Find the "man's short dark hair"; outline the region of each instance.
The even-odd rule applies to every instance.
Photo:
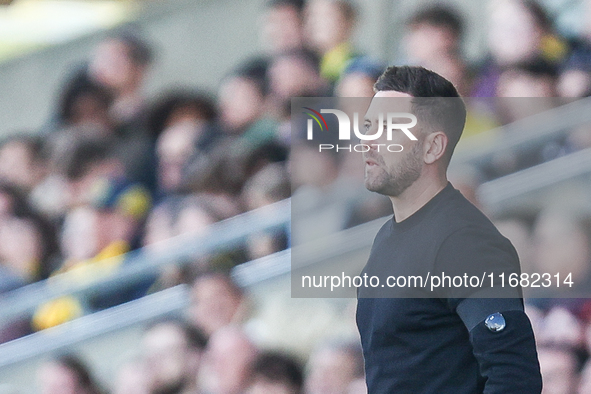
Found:
[[[415,114],[419,120],[419,126],[421,122],[433,131],[442,131],[448,136],[448,145],[445,156],[449,164],[454,149],[461,136],[466,120],[466,108],[464,103],[453,84],[438,74],[422,67],[400,66],[402,67],[391,66],[379,78],[374,86],[374,91],[395,91],[408,94],[413,97],[412,103]]]
[[[449,30],[457,39],[461,38],[464,31],[464,23],[461,15],[455,9],[447,5],[438,4],[422,8],[418,11],[408,20],[407,25],[411,26],[415,26],[423,24],[431,25]]]

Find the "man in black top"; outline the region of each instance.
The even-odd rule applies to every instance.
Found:
[[[366,134],[375,134],[380,124],[379,113],[406,111],[416,115],[418,123],[412,130],[415,140],[399,130],[393,130],[389,143],[398,143],[403,146],[402,152],[392,153],[380,148],[376,139],[365,154],[365,185],[370,190],[388,196],[393,203],[394,217],[384,224],[376,236],[364,274],[379,276],[383,284],[389,275],[409,277],[415,275],[486,276],[488,284],[482,287],[454,286],[441,287],[432,292],[430,287],[394,287],[361,288],[358,294],[357,322],[364,352],[368,394],[439,393],[467,394],[484,393],[540,393],[542,384],[532,327],[524,312],[520,289],[511,288],[496,294],[498,282],[492,286],[488,274],[495,280],[499,274],[520,272],[518,257],[512,245],[477,208],[472,205],[447,181],[446,172],[455,146],[463,130],[466,114],[464,103],[451,83],[440,76],[421,67],[389,67],[375,84],[376,93],[367,112],[365,122]],[[405,97],[394,109],[382,98]]]

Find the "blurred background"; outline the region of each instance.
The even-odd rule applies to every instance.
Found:
[[[313,155],[314,148],[292,138],[290,97],[371,97],[374,82],[387,65],[423,65],[453,81],[469,106],[468,123],[450,170],[450,181],[489,216],[517,248],[525,270],[572,272],[578,292],[566,299],[551,293],[529,293],[527,308],[536,333],[546,393],[591,393],[591,303],[575,296],[591,289],[591,52],[591,2],[585,0],[375,1],[323,0],[94,0],[13,0],[0,4],[0,340],[0,393],[116,393],[309,394],[364,393],[362,358],[354,321],[355,300],[290,298],[290,245],[311,241],[347,243],[350,256],[365,257],[377,228],[392,211],[387,199],[347,187],[364,175],[358,156]],[[311,221],[305,230],[292,233],[290,197],[304,196],[307,203],[292,214]],[[319,266],[344,262],[339,254],[308,255],[309,263]]]

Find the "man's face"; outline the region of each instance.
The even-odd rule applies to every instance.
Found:
[[[387,112],[395,112],[412,113],[411,95],[394,91],[379,91],[374,97],[365,117],[366,134],[375,134],[379,125],[379,114],[383,114],[384,120],[383,124],[384,130],[380,138],[372,141],[363,141],[372,148],[363,154],[365,166],[365,185],[368,190],[394,197],[398,196],[416,181],[419,177],[423,168],[422,149],[422,138],[420,133],[411,130],[419,141],[412,141],[403,131],[395,128],[392,132],[392,140],[387,140],[386,126]],[[401,152],[389,152],[385,147],[396,143],[404,148]],[[399,98],[395,100],[383,98]],[[409,120],[402,120],[401,123],[407,122]],[[378,148],[377,144],[384,144]]]

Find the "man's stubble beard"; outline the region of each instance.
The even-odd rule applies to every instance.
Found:
[[[421,159],[422,145],[422,141],[414,144],[410,153],[406,156],[404,160],[393,168],[388,169],[381,155],[369,156],[379,164],[379,173],[370,178],[366,176],[365,185],[368,190],[392,197],[396,197],[400,195],[420,177],[423,163]]]

